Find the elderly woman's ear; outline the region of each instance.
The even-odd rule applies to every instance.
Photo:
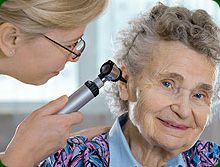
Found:
[[[122,82],[118,82],[118,85],[119,95],[122,100],[127,101],[128,99],[128,86],[127,88],[128,84],[129,80],[128,82],[128,76],[126,66],[123,64],[121,68],[122,73],[122,77],[126,79],[127,81],[127,83]]]
[[[128,74],[128,71],[125,65],[122,65],[121,69],[122,71],[122,75],[127,81],[127,83],[122,82],[118,82],[118,86],[119,94],[120,98],[125,101],[129,100],[130,101],[136,101],[136,92],[134,79],[131,78],[133,78],[132,76]]]

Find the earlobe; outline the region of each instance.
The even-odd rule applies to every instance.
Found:
[[[126,65],[122,65],[121,69],[123,78],[125,78],[127,81],[127,83],[126,83],[119,81],[118,84],[119,95],[122,100],[127,101],[129,99],[128,86],[127,87],[128,81],[128,77],[127,70],[125,66]]]
[[[18,31],[17,27],[10,23],[4,23],[0,25],[0,45],[1,51],[2,51],[4,55],[2,56],[11,57],[15,54],[15,51],[17,43]]]
[[[120,98],[125,101],[127,101],[129,96],[128,97],[128,93],[127,84],[121,82],[121,83],[118,84],[119,94]]]
[[[10,57],[14,56],[15,52],[15,50],[11,50],[10,52],[9,50],[9,54],[8,57]]]

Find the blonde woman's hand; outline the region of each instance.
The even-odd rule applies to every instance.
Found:
[[[69,138],[72,125],[82,122],[83,117],[80,112],[75,112],[68,114],[57,114],[64,106],[68,100],[68,96],[63,96],[53,101],[52,101],[41,108],[33,112],[26,118],[24,120],[17,128],[16,132],[13,138],[9,144],[4,154],[1,158],[3,163],[7,166],[12,167],[14,166],[19,167],[34,166],[46,158],[50,155],[62,148],[65,147],[67,139]]]

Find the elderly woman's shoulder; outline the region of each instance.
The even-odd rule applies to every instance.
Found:
[[[109,162],[109,150],[107,134],[102,134],[95,137],[91,140],[84,136],[75,136],[68,139],[67,144],[64,148],[58,151],[58,152],[51,156],[41,163],[40,167],[48,167],[55,166],[53,167],[64,166],[76,166],[74,167],[83,166],[88,166],[94,164],[92,165],[107,167]]]
[[[217,165],[220,159],[220,146],[217,144],[216,143],[204,140],[198,140],[191,149],[188,150],[183,153],[184,160],[186,161],[187,165],[200,166],[212,166]]]

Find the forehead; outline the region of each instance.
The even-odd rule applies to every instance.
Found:
[[[203,83],[212,85],[214,78],[214,71],[215,69],[213,65],[209,62],[205,56],[205,55],[201,54],[186,46],[180,42],[174,41],[161,41],[159,42],[158,42],[154,50],[153,50],[151,62],[149,63],[144,71],[144,73],[148,73],[150,77],[152,77],[160,74],[164,74],[175,73],[182,77],[181,79],[187,81],[192,83],[190,84]]]

